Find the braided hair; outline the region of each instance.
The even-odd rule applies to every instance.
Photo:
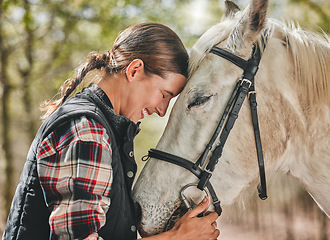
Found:
[[[64,82],[60,89],[60,99],[46,102],[42,110],[46,112],[42,118],[45,119],[71,96],[76,89],[78,85],[82,83],[88,73],[96,69],[103,71],[108,75],[119,74],[123,73],[128,65],[135,59],[141,59],[144,63],[144,69],[147,74],[155,74],[164,77],[165,72],[171,72],[180,74],[186,77],[188,76],[188,54],[181,41],[177,35],[170,29],[162,24],[154,23],[144,23],[129,27],[120,34],[115,41],[111,50],[103,54],[95,53],[91,54],[87,61],[80,66],[75,77]]]
[[[42,118],[45,119],[54,111],[61,105],[65,102],[65,101],[76,89],[79,84],[82,83],[86,75],[91,71],[96,69],[101,70],[102,68],[105,69],[106,73],[110,74],[114,71],[116,71],[115,67],[114,62],[110,60],[112,57],[110,52],[108,52],[103,54],[93,53],[87,60],[84,64],[80,66],[75,77],[64,82],[60,89],[60,99],[52,101],[46,101],[45,106],[41,108],[45,113]]]

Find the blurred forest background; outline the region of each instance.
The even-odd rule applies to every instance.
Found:
[[[0,126],[0,235],[2,235],[11,201],[15,189],[31,142],[41,122],[39,106],[43,101],[55,97],[62,82],[73,76],[74,70],[91,51],[105,52],[110,49],[118,33],[130,25],[142,22],[159,22],[168,26],[178,33],[188,50],[200,35],[210,27],[220,21],[224,6],[224,0],[63,0],[0,0]],[[330,221],[317,207],[311,198],[294,179],[283,176],[268,180],[269,199],[261,202],[255,193],[245,207],[232,206],[225,209],[220,221],[220,228],[222,232],[222,239],[313,239],[321,240],[330,239]],[[304,28],[319,32],[330,33],[330,0],[271,0],[269,16],[280,20],[297,22]],[[168,114],[163,119],[153,116],[148,117],[141,124],[142,131],[136,139],[136,159],[141,170],[143,164],[141,158],[149,148],[155,146],[163,130],[168,118]],[[249,4],[247,0],[234,1],[242,8]]]

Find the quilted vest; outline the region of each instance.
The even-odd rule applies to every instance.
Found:
[[[48,222],[50,211],[47,206],[45,201],[44,194],[40,185],[37,172],[37,162],[36,158],[39,146],[45,137],[46,137],[57,127],[69,121],[74,118],[84,116],[92,118],[102,125],[106,130],[111,140],[112,154],[113,184],[110,193],[111,204],[106,216],[106,223],[98,232],[103,239],[120,240],[128,240],[137,238],[136,225],[137,227],[137,217],[134,203],[131,197],[131,190],[137,167],[134,159],[133,148],[133,140],[138,130],[138,126],[125,117],[118,115],[106,104],[89,88],[85,88],[82,92],[69,99],[60,107],[49,116],[39,129],[31,146],[13,199],[4,234],[2,239],[24,239],[22,240],[37,239],[44,240],[50,238],[50,230]],[[88,236],[81,236],[83,238]]]

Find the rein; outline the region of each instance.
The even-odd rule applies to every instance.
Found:
[[[255,141],[257,153],[260,179],[260,184],[258,187],[259,197],[263,200],[267,199],[266,182],[263,155],[258,121],[257,110],[256,93],[254,83],[254,79],[259,67],[260,59],[261,61],[262,52],[266,47],[264,38],[262,37],[261,46],[255,42],[251,56],[247,61],[223,49],[213,46],[210,52],[223,58],[231,62],[244,70],[244,71],[240,79],[237,83],[230,98],[229,99],[225,109],[216,129],[202,154],[195,163],[175,155],[155,149],[150,149],[148,152],[147,159],[154,158],[178,165],[188,170],[200,179],[197,188],[203,191],[206,187],[212,198],[215,211],[220,217],[222,210],[218,198],[210,182],[214,169],[220,158],[225,144],[230,132],[233,127],[246,96],[248,96],[250,103],[253,127],[254,129]],[[219,135],[220,135],[218,143],[212,152],[209,161],[204,170],[201,168],[204,164],[209,153]],[[191,208],[187,202],[186,199],[183,199],[187,208]],[[181,190],[181,197],[183,192],[189,184]]]

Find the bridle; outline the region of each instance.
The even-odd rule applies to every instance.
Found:
[[[243,74],[236,84],[234,89],[215,131],[205,149],[197,161],[194,163],[178,156],[162,151],[155,149],[150,149],[148,152],[147,159],[154,158],[178,165],[188,170],[200,179],[197,188],[205,192],[211,196],[215,211],[220,217],[222,210],[218,198],[210,182],[211,177],[216,165],[221,157],[224,145],[235,122],[238,117],[238,114],[247,95],[250,101],[251,112],[255,138],[259,169],[260,180],[260,184],[258,187],[259,197],[263,200],[267,199],[266,182],[264,164],[257,112],[256,93],[254,83],[255,76],[258,70],[263,51],[266,47],[265,42],[266,40],[263,36],[260,44],[256,43],[254,44],[251,56],[247,61],[225,50],[215,46],[213,46],[210,52],[226,59],[244,70]],[[196,186],[193,184],[187,184],[181,191],[180,195],[182,200],[189,210],[190,206],[184,195],[184,191],[191,186]],[[220,135],[218,143],[211,154],[209,161],[204,170],[202,168],[210,151],[219,135]],[[207,188],[208,192],[204,190]]]

